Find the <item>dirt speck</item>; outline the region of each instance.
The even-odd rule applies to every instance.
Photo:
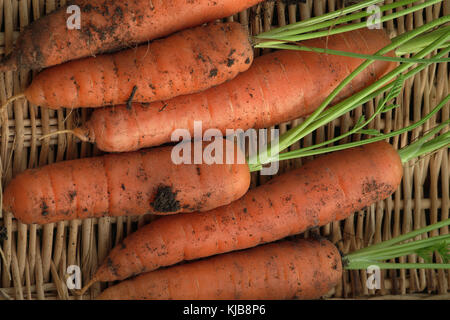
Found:
[[[42,210],[41,212],[42,216],[44,216],[48,215],[48,208],[49,208],[45,201],[42,201],[42,202],[41,206],[40,206]]]
[[[156,194],[155,199],[151,204],[155,211],[160,212],[174,212],[180,210],[180,204],[178,200],[176,200],[177,192],[173,191],[171,186],[160,185],[157,190]]]
[[[73,201],[75,198],[77,194],[77,193],[74,189],[73,191],[69,191],[68,195],[71,202],[73,202]]]
[[[218,72],[218,70],[219,69],[215,68],[211,70],[209,76],[211,78],[217,76]]]

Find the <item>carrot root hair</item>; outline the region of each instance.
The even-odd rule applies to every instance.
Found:
[[[0,111],[4,110],[9,104],[19,99],[24,98],[25,98],[25,94],[24,93],[20,93],[7,99],[7,101],[0,107]],[[0,71],[1,73],[1,68]]]
[[[93,138],[90,136],[89,131],[87,128],[83,127],[78,127],[74,129],[72,129],[55,131],[45,135],[39,138],[40,141],[55,135],[70,133],[72,134],[83,142],[94,142]]]
[[[93,277],[83,288],[78,290],[79,289],[73,290],[73,294],[77,296],[83,296],[86,292],[94,283],[98,282],[97,278],[95,277]]]

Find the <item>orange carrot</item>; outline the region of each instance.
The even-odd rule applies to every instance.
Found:
[[[340,281],[342,274],[341,256],[337,248],[330,242],[326,240],[299,240],[295,241],[286,241],[261,246],[243,251],[230,253],[165,269],[156,270],[122,282],[103,291],[96,299],[103,300],[155,300],[162,300],[175,299],[179,300],[240,299],[252,300],[257,299],[317,299],[329,292]]]
[[[123,154],[112,154],[96,157],[55,163],[41,168],[27,170],[15,177],[4,190],[3,203],[5,210],[12,212],[17,219],[26,224],[36,223],[42,224],[66,220],[107,216],[140,215],[148,213],[159,214],[172,214],[181,212],[204,211],[229,203],[245,194],[250,184],[250,174],[247,164],[239,164],[237,160],[240,155],[239,149],[231,144],[224,143],[224,152],[234,152],[235,158],[234,164],[205,164],[190,164],[176,165],[172,160],[172,147],[164,147]]]
[[[176,96],[199,92],[233,78],[239,73],[248,69],[253,60],[253,52],[246,29],[236,22],[216,23],[185,30],[149,44],[111,54],[107,54],[73,61],[44,70],[34,78],[31,84],[24,92],[25,98],[33,104],[54,109],[62,108],[96,107],[119,104],[125,104],[132,101],[145,103],[172,98]]]
[[[123,243],[112,250],[101,266],[97,270],[91,282],[121,280],[140,273],[152,271],[161,267],[172,265],[184,260],[191,260],[237,250],[253,247],[263,243],[274,241],[303,232],[308,229],[346,218],[352,213],[387,197],[395,191],[400,183],[403,171],[399,154],[388,143],[378,142],[317,157],[300,168],[283,175],[277,176],[265,184],[249,191],[246,195],[228,205],[217,208],[207,212],[182,214],[164,217],[150,223],[124,239]]]
[[[314,111],[339,84],[347,76],[361,64],[361,59],[310,52],[282,50],[256,58],[248,71],[242,73],[232,80],[199,93],[177,97],[167,101],[155,102],[148,105],[135,104],[131,110],[124,106],[118,106],[113,109],[105,108],[95,110],[85,127],[76,129],[74,133],[82,140],[96,142],[99,149],[111,152],[131,151],[146,147],[158,145],[171,141],[171,135],[174,130],[180,128],[187,129],[193,134],[195,121],[201,121],[203,130],[210,128],[217,128],[225,134],[227,129],[264,128],[309,114]],[[304,45],[314,47],[326,47],[338,50],[369,54],[374,53],[389,43],[389,39],[383,30],[362,29],[319,39],[305,41]],[[336,101],[349,96],[370,84],[395,67],[395,62],[376,61],[363,71],[341,92]]]
[[[80,29],[74,28],[77,21],[67,11],[69,5],[63,6],[52,13],[37,20],[25,28],[15,43],[14,50],[5,57],[1,63],[0,71],[15,70],[19,66],[25,68],[40,69],[56,65],[65,62],[131,46],[168,35],[181,30],[235,14],[258,3],[263,0],[189,0],[154,1],[142,0],[131,1],[123,0],[79,0],[71,2],[80,8]]]

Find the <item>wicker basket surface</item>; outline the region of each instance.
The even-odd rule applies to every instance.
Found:
[[[22,224],[13,219],[11,212],[0,212],[0,299],[75,299],[69,293],[65,284],[67,265],[80,265],[84,284],[112,247],[127,235],[152,220],[152,216],[91,219],[82,221],[64,222],[42,226]],[[346,253],[449,217],[450,206],[449,191],[449,153],[447,149],[404,166],[404,177],[401,187],[393,196],[352,215],[347,219],[309,232],[319,232],[336,243],[342,252]],[[100,153],[94,146],[77,141],[70,135],[59,135],[39,141],[41,136],[53,131],[72,128],[88,119],[89,110],[76,111],[68,110],[53,111],[18,100],[1,113],[0,150],[1,177],[3,187],[18,173],[24,170],[54,162],[96,155]],[[340,284],[329,294],[329,298],[337,298],[438,299],[449,299],[450,270],[400,270],[382,272],[382,289],[374,291],[366,288],[366,271],[346,271]],[[419,119],[448,94],[449,75],[446,63],[431,66],[407,82],[397,102],[402,106],[375,119],[370,127],[387,133]],[[267,1],[227,19],[237,21],[247,26],[252,34],[335,10],[343,5],[341,0],[307,0],[305,4],[298,1]],[[66,2],[50,0],[6,0],[0,2],[0,54],[9,53],[21,29],[29,23]],[[450,2],[444,2],[387,23],[383,26],[391,37],[450,13]],[[324,127],[290,148],[294,149],[331,138],[338,132],[346,132],[362,114],[371,115],[374,111],[376,99]],[[0,98],[3,104],[8,97],[23,91],[33,75],[30,71],[0,73]],[[404,146],[441,121],[449,118],[449,104],[422,127],[389,141],[397,148]],[[281,162],[279,174],[301,165],[301,160]],[[270,178],[252,174],[252,188]],[[299,119],[289,123],[277,125],[281,133],[303,120]],[[95,284],[87,298],[96,296],[106,285]],[[397,260],[401,262],[415,262],[421,260],[416,255]],[[439,233],[448,233],[448,228],[442,228]],[[257,48],[257,55],[266,53]]]

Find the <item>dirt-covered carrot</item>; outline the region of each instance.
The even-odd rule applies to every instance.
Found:
[[[243,251],[230,253],[165,269],[156,270],[122,282],[103,291],[96,299],[107,300],[126,300],[159,299],[163,300],[174,299],[178,300],[237,299],[316,299],[326,294],[340,281],[342,273],[341,257],[337,248],[330,242],[326,240],[298,240],[296,241],[286,241],[261,246]]]
[[[237,74],[248,69],[253,61],[253,50],[248,38],[247,30],[237,22],[214,23],[185,30],[165,38],[134,48],[114,53],[81,59],[46,69],[36,76],[22,95],[33,104],[54,109],[62,108],[97,107],[136,102],[147,103],[172,98],[176,96],[199,92],[234,78]]]
[[[262,1],[260,0],[174,0],[170,1],[140,0],[133,1],[123,0],[78,0],[62,7],[52,13],[37,20],[23,30],[15,45],[13,51],[1,61],[0,71],[13,70],[21,67],[35,69],[41,69],[72,60],[131,46],[168,35],[181,30],[235,14]],[[79,20],[74,19],[78,7],[80,12]],[[72,13],[67,13],[69,5],[77,5],[72,8]],[[81,28],[75,28],[78,21]]]
[[[132,153],[114,154],[55,163],[41,168],[27,170],[15,177],[4,190],[3,201],[3,208],[13,213],[14,217],[27,224],[35,223],[42,224],[65,220],[107,216],[140,215],[148,213],[161,214],[172,214],[181,212],[204,211],[227,204],[240,197],[247,191],[250,183],[250,173],[246,163],[240,164],[238,160],[240,150],[236,145],[223,143],[225,153],[233,152],[235,158],[232,164],[207,164],[205,160],[200,164],[188,164],[176,165],[172,158],[172,147],[164,147],[138,151]],[[204,143],[205,149],[210,144]]]
[[[274,178],[267,183],[249,191],[246,195],[228,205],[201,213],[189,213],[163,217],[152,222],[124,239],[122,244],[113,249],[98,269],[91,280],[78,294],[83,294],[95,281],[108,281],[121,280],[140,273],[148,272],[186,260],[191,260],[253,247],[264,243],[276,241],[334,221],[342,220],[352,213],[389,196],[397,189],[402,179],[403,171],[402,163],[450,145],[450,131],[428,141],[432,137],[448,125],[450,120],[447,120],[410,145],[398,151],[389,144],[381,140],[356,147],[327,154],[310,161],[300,168]],[[438,105],[439,109],[450,99],[450,95]]]
[[[171,141],[171,133],[178,128],[188,129],[193,135],[194,127],[194,120],[201,121],[203,130],[210,128],[217,128],[225,133],[226,129],[242,129],[266,127],[306,115],[314,111],[342,80],[361,64],[361,59],[307,52],[281,50],[255,59],[251,68],[230,81],[196,94],[181,96],[165,101],[155,102],[148,105],[135,104],[131,109],[124,105],[112,108],[103,108],[95,110],[85,127],[76,129],[74,133],[82,140],[96,142],[100,149],[106,151],[130,151]],[[383,30],[361,29],[324,38],[305,41],[306,46],[337,49],[354,52],[373,54],[388,44],[390,40]],[[376,61],[362,72],[337,96],[336,101],[349,96],[370,84],[395,67],[395,62]]]
[[[317,299],[330,291],[342,278],[342,269],[355,270],[376,266],[382,269],[416,268],[421,269],[450,269],[450,235],[446,234],[418,240],[416,236],[450,225],[450,218],[386,241],[371,245],[341,257],[337,248],[328,240],[299,239],[264,245],[247,250],[220,255],[210,258],[150,272],[122,282],[103,291],[97,298],[104,300],[131,299],[135,300],[150,299],[183,299],[187,300],[226,299]],[[418,254],[426,261],[423,263],[395,263],[383,261],[414,253]],[[445,263],[433,263],[432,258],[434,254],[440,256]]]
[[[264,243],[278,240],[330,222],[343,219],[355,211],[387,197],[395,191],[400,183],[403,171],[401,160],[396,150],[386,142],[376,143],[329,154],[316,158],[298,169],[274,178],[267,183],[249,191],[246,195],[230,204],[207,212],[182,214],[163,217],[143,227],[126,238],[121,245],[114,248],[95,274],[92,281],[110,281],[124,279],[136,274],[150,271],[179,262],[252,247]]]

